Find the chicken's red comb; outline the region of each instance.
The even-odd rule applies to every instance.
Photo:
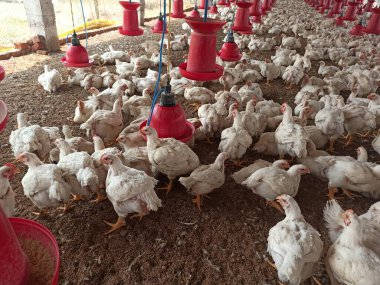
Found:
[[[13,169],[17,168],[16,167],[14,164],[10,163],[7,163],[3,165],[9,167]]]

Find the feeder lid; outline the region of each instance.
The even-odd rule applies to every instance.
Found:
[[[234,38],[233,31],[231,30],[229,30],[227,34],[226,42],[232,43],[234,42]]]
[[[78,46],[82,45],[80,43],[80,41],[74,29],[74,33],[72,35],[71,44],[74,46]]]

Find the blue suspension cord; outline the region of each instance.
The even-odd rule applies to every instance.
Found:
[[[205,8],[204,13],[204,22],[207,22],[207,18],[208,8],[208,0],[205,0],[205,5],[204,10]]]
[[[154,91],[154,94],[150,110],[150,114],[149,118],[147,122],[147,126],[149,126],[151,121],[155,105],[157,100],[159,96],[165,89],[160,89],[159,91],[159,85],[161,77],[162,67],[162,56],[163,52],[164,40],[166,28],[166,0],[164,0],[163,23],[163,27],[161,40],[160,47],[160,53],[158,75]]]
[[[84,24],[85,33],[86,37],[86,50],[88,46],[88,39],[87,32],[86,21],[84,12],[84,8],[83,5],[82,0],[80,0],[81,7],[82,11],[82,13]]]

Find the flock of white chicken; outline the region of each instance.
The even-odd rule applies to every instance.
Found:
[[[375,134],[380,125],[380,95],[375,93],[380,81],[380,38],[368,35],[357,39],[346,36],[347,32],[311,9],[300,1],[279,1],[261,24],[252,24],[256,35],[271,35],[267,38],[254,35],[235,35],[235,40],[243,52],[242,60],[234,63],[217,60],[226,67],[219,81],[225,88],[216,93],[202,86],[202,82],[195,82],[182,77],[177,67],[172,67],[170,73],[161,76],[160,86],[166,86],[169,78],[173,94],[183,97],[196,108],[198,117],[188,119],[197,127],[193,139],[187,144],[172,138],[158,138],[156,130],[151,127],[139,128],[142,121],[149,117],[151,98],[159,73],[153,69],[159,62],[159,42],[147,41],[142,44],[147,55],[137,56],[133,52],[115,51],[110,45],[110,51],[92,57],[101,67],[70,70],[67,83],[71,85],[80,85],[91,93],[87,101],[78,101],[74,119],[93,141],[73,136],[68,126],[62,126],[62,138],[58,127],[44,127],[29,123],[25,114],[17,114],[17,128],[12,132],[9,140],[15,157],[29,168],[22,180],[23,192],[44,214],[44,209],[62,203],[64,211],[71,207],[72,201],[90,197],[97,193],[96,203],[107,198],[111,201],[118,216],[116,223],[108,223],[111,227],[109,233],[125,225],[125,217],[133,213],[140,219],[150,211],[157,211],[162,205],[155,191],[157,171],[165,174],[169,180],[166,190],[170,191],[176,178],[195,197],[193,201],[201,210],[201,197],[222,186],[225,181],[225,161],[228,159],[241,166],[246,152],[254,142],[253,148],[256,152],[280,158],[274,162],[259,160],[232,175],[235,182],[243,185],[286,214],[286,218],[269,231],[268,250],[275,262],[279,279],[290,284],[299,284],[313,276],[322,254],[323,243],[318,232],[305,221],[295,200],[302,175],[308,173],[328,182],[330,200],[327,204],[324,214],[332,243],[325,260],[332,284],[378,284],[380,277],[380,244],[376,236],[380,234],[380,204],[376,203],[360,218],[351,210],[344,211],[334,199],[334,194],[340,187],[350,197],[356,196],[351,191],[373,199],[380,198],[380,166],[367,161],[367,151],[362,147],[357,148],[358,158],[330,155],[337,139],[345,134],[348,146],[356,134],[367,137]],[[268,84],[276,78],[282,78],[290,87],[301,84],[302,88],[295,96],[295,117],[291,107],[286,103],[280,104],[264,98],[259,82],[266,80]],[[16,169],[11,163],[0,168],[0,204],[8,216],[13,215],[15,206],[14,194],[8,180],[14,176]],[[198,156],[192,149],[196,141],[219,138],[220,153],[211,165],[200,165]],[[47,92],[56,92],[63,82],[59,71],[45,66],[45,72],[37,79]],[[191,39],[186,35],[171,35],[171,50],[185,50]],[[271,60],[262,61],[251,59],[250,52],[276,49]],[[234,8],[219,8],[221,18],[232,19]],[[313,61],[319,61],[318,77],[308,77]],[[372,144],[376,152],[380,154],[380,138],[378,133]],[[304,54],[300,54],[301,37],[308,39]],[[106,65],[116,64],[116,74],[110,72]],[[342,91],[352,91],[347,100],[340,95]],[[323,60],[331,60],[339,66],[327,66]],[[298,163],[290,167],[285,155]],[[319,150],[327,146],[330,153]],[[120,148],[112,146],[117,141]],[[183,29],[190,30],[185,23]]]

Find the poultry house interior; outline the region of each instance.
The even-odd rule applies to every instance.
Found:
[[[121,36],[117,30],[88,38],[87,49],[92,66],[81,68],[64,67],[61,62],[64,52],[42,55],[32,54],[0,62],[9,73],[0,83],[0,99],[7,104],[9,122],[1,133],[0,206],[6,215],[34,220],[48,228],[57,239],[60,251],[59,284],[336,284],[377,285],[380,279],[380,190],[380,68],[379,3],[360,1],[355,12],[343,7],[342,13],[356,13],[357,20],[337,26],[336,19],[326,17],[342,1],[254,0],[250,17],[234,3],[220,0],[217,4],[217,13],[206,13],[198,7],[201,17],[227,22],[215,35],[216,52],[227,42],[238,51],[239,61],[224,61],[216,54],[215,63],[223,68],[223,74],[215,80],[203,82],[185,78],[180,66],[183,62],[197,61],[201,67],[202,57],[189,58],[190,46],[198,44],[186,19],[160,18],[169,29],[165,36],[151,32],[156,21],[147,22],[142,36]],[[235,23],[247,21],[252,33],[245,30],[231,32]],[[358,37],[349,34],[359,21],[364,25]],[[160,109],[161,114],[155,116],[151,111]],[[213,57],[213,50],[204,53]]]

